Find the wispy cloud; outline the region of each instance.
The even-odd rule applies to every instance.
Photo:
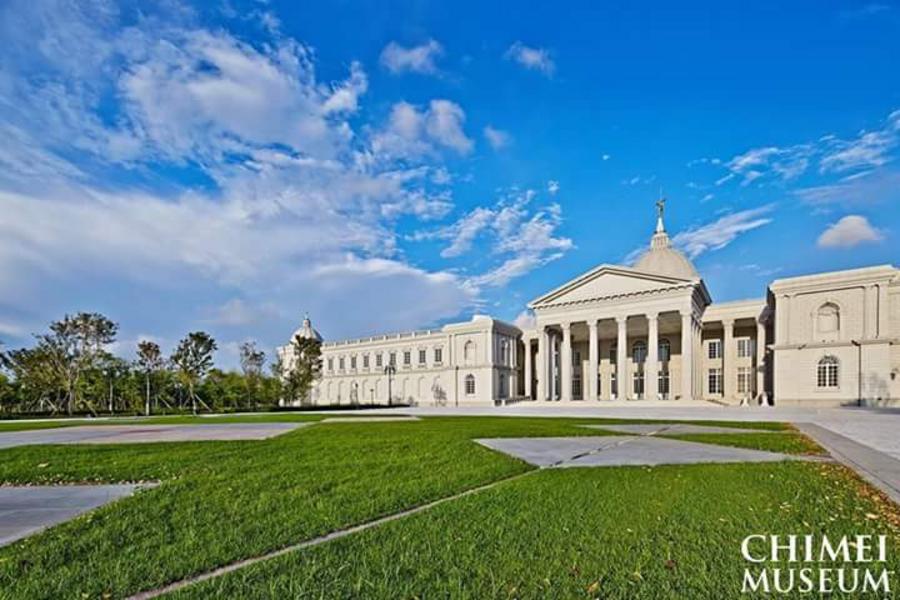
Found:
[[[484,128],[483,132],[485,138],[493,149],[498,150],[506,147],[511,143],[512,139],[509,133],[503,130],[494,127],[489,125]]]
[[[537,71],[548,77],[552,77],[556,69],[556,65],[548,49],[527,46],[521,42],[517,41],[508,48],[504,55],[505,59],[514,61],[526,69]]]
[[[380,57],[380,63],[393,74],[408,72],[423,74],[435,74],[439,72],[435,61],[444,53],[443,46],[432,38],[425,43],[417,46],[405,47],[393,41],[388,44],[382,51]]]
[[[733,242],[740,235],[766,225],[772,221],[770,214],[775,205],[767,205],[762,207],[730,213],[725,215],[710,223],[690,228],[675,235],[673,239],[674,244],[684,250],[689,257],[694,258],[708,251],[721,249]]]

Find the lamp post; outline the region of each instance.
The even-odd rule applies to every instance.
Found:
[[[392,377],[396,372],[396,368],[393,364],[389,364],[384,368],[384,372],[387,376],[388,380],[388,406],[390,407],[392,404]]]

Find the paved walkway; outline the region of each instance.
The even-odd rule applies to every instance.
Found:
[[[490,448],[510,455],[540,467],[586,467],[685,464],[754,462],[777,462],[791,460],[804,460],[804,457],[763,451],[699,443],[641,435],[630,436],[507,438],[477,439],[478,443]]]
[[[0,449],[25,445],[50,444],[111,444],[165,442],[251,440],[267,439],[312,423],[295,422],[293,423],[228,423],[192,425],[95,425],[12,432],[0,432]]]
[[[133,493],[140,485],[116,485],[28,486],[0,487],[0,546],[5,545],[110,502]]]

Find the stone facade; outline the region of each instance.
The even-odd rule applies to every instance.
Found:
[[[702,400],[723,404],[766,404],[820,406],[900,404],[900,271],[889,265],[775,280],[764,298],[714,304],[703,281],[687,257],[672,246],[665,231],[661,203],[650,246],[633,267],[603,264],[530,302],[536,326],[526,330],[483,316],[434,330],[323,343],[323,376],[312,396],[317,404],[388,403],[386,367],[393,356],[391,401],[425,405],[486,405],[517,401],[557,402],[686,401]]]

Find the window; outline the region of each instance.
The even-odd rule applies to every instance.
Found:
[[[442,362],[442,348],[435,348],[434,351],[434,363],[437,364],[441,364]]]
[[[426,364],[427,356],[427,351],[424,349],[420,349],[418,355],[418,362],[421,366]]]
[[[616,372],[613,371],[610,376],[611,397],[615,399],[618,395],[617,376]]]
[[[396,352],[391,352],[389,355],[389,365],[392,366],[396,366]]]
[[[334,359],[332,358],[328,358],[327,365],[328,363],[328,370],[330,371],[334,371]]]
[[[473,375],[470,374],[465,377],[465,391],[466,395],[475,395],[475,379]]]
[[[720,359],[722,355],[721,340],[716,339],[708,341],[708,359]]]
[[[575,377],[572,381],[572,390],[573,398],[578,399],[583,399],[582,382],[581,377]]]
[[[752,392],[752,372],[750,367],[739,367],[737,370],[737,392],[740,394],[747,394]]]
[[[670,378],[668,369],[660,369],[658,376],[658,391],[661,398],[666,399],[670,396]]]
[[[753,356],[754,345],[752,338],[737,338],[737,356],[741,358],[749,358]]]
[[[357,359],[355,355],[352,355],[350,359],[350,365],[351,369],[356,369],[357,363]]]
[[[635,341],[632,347],[632,354],[633,362],[637,364],[641,364],[645,362],[647,354],[647,346],[645,342],[641,341]]]
[[[340,370],[344,370],[345,368],[345,361],[344,357],[340,357],[339,360],[339,368]]]
[[[383,356],[381,353],[377,353],[379,354],[376,354],[376,367],[380,369],[383,365]]]
[[[572,354],[573,362],[572,361],[573,366],[577,366],[580,365],[581,361],[581,356],[580,351],[575,350]]]
[[[837,358],[833,356],[825,356],[818,362],[817,371],[817,387],[822,388],[837,388],[839,383],[839,362]]]
[[[817,312],[817,329],[819,333],[834,333],[839,331],[840,327],[840,311],[838,306],[831,301],[822,305]]]
[[[464,346],[463,354],[465,362],[468,364],[474,362],[475,358],[476,347],[475,343],[471,341],[467,341]]]
[[[635,398],[640,399],[644,399],[644,375],[643,370],[635,370],[632,376],[633,378],[633,391]]]
[[[370,365],[370,358],[368,354],[364,354],[362,358],[362,364],[364,369],[368,369]]]
[[[708,392],[711,394],[722,394],[722,370],[718,368],[714,368],[708,370]]]
[[[617,346],[613,344],[610,348],[609,359],[611,364],[616,364],[617,362]]]
[[[671,345],[668,339],[660,339],[658,346],[658,360],[661,362],[667,362],[670,360],[671,352]]]
[[[500,364],[505,366],[509,364],[509,342],[506,340],[502,340],[500,348]]]
[[[403,354],[403,362],[404,366],[409,366],[411,363],[411,351],[404,351]]]

